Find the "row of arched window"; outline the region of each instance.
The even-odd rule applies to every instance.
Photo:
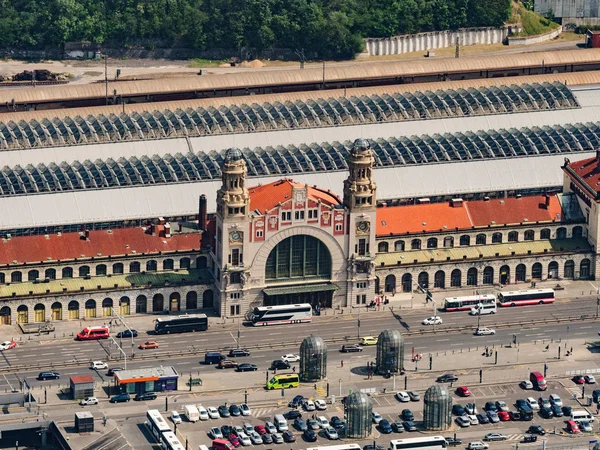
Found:
[[[523,263],[516,265],[514,274],[511,274],[511,268],[507,265],[501,266],[497,273],[493,267],[488,266],[483,269],[481,280],[479,277],[480,273],[476,267],[469,268],[466,274],[466,279],[463,279],[463,271],[455,268],[450,274],[450,287],[489,285],[496,283],[505,284],[524,282],[528,280],[541,280],[544,276],[548,278],[559,278],[559,263],[555,261],[550,261],[547,267],[547,273],[544,274],[542,263],[536,262],[529,268]],[[446,272],[438,269],[433,275],[434,280],[430,280],[430,273],[425,271],[419,273],[416,280],[419,286],[413,285],[413,275],[409,273],[402,274],[400,286],[397,286],[397,280],[395,274],[389,274],[385,277],[383,290],[391,293],[397,291],[410,292],[418,287],[425,288],[438,288],[443,289],[447,287]],[[570,279],[578,278],[583,280],[592,276],[591,259],[585,258],[579,263],[579,273],[575,273],[576,263],[572,260],[567,260],[563,267],[563,278]],[[375,283],[379,283],[378,277]],[[380,287],[376,286],[378,292]],[[429,285],[433,281],[433,286]]]
[[[523,232],[521,237],[519,231],[510,231],[505,235],[501,232],[496,232],[491,235],[491,238],[488,243],[488,236],[484,233],[477,234],[473,240],[471,235],[461,235],[458,240],[458,246],[471,246],[473,241],[474,245],[500,244],[506,242],[532,241],[536,239],[536,234],[535,230],[531,229]],[[398,240],[393,243],[393,252],[399,252],[409,250],[420,250],[424,248],[430,249],[437,248],[441,245],[445,248],[454,248],[456,239],[452,236],[447,236],[442,239],[434,237],[423,239],[415,238],[410,241]],[[385,253],[390,251],[390,242],[383,241],[378,243],[378,253]],[[559,227],[556,231],[556,239],[567,239],[567,228],[563,227]],[[572,232],[572,238],[579,238],[583,237],[583,228],[580,226],[574,226]],[[539,239],[551,239],[551,229],[544,228],[539,231]]]
[[[52,280],[57,279],[57,269],[53,268],[47,268],[42,273],[39,269],[34,269],[24,272],[18,270],[10,273],[10,280],[6,280],[6,274],[0,271],[0,283],[4,283],[8,282],[15,283],[26,281],[32,282],[41,279],[47,279]],[[62,279],[73,278],[76,276],[83,278],[93,276],[105,276],[109,273],[107,264],[97,264],[92,274],[90,266],[84,265],[77,268],[67,267],[60,269],[60,274]],[[133,261],[128,264],[129,273],[141,273],[143,269],[147,272],[154,272],[159,270],[159,263],[155,260],[149,260],[143,265],[138,261]],[[166,271],[171,270],[175,270],[176,264],[175,259],[167,258],[162,261],[161,270]],[[125,273],[125,264],[119,262],[112,264],[111,274],[116,275]],[[178,269],[191,269],[192,260],[188,257],[183,257],[177,263]],[[198,261],[199,268],[206,268],[206,258],[200,257]]]

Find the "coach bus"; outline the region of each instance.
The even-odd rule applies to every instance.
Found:
[[[284,305],[260,307],[255,307],[251,316],[251,320],[254,326],[261,326],[294,323],[306,323],[312,321],[312,306],[309,304],[298,304],[294,305]]]
[[[172,431],[169,425],[158,410],[154,409],[147,411],[146,416],[146,425],[149,429],[155,438],[157,442],[161,443],[161,437],[164,433]]]
[[[500,293],[498,295],[498,304],[503,307],[514,306],[521,306],[543,304],[550,304],[555,302],[555,293],[553,289],[529,289],[531,290],[512,291]]]
[[[473,308],[477,308],[480,304],[484,308],[489,308],[490,305],[496,305],[496,296],[489,294],[470,296],[458,297],[444,298],[444,309],[446,312],[457,311],[469,311]]]
[[[329,445],[310,448],[307,448],[307,450],[361,450],[361,446],[357,444],[353,443],[347,443],[349,444],[341,445]]]
[[[169,318],[160,318],[155,320],[155,332],[158,334],[165,334],[199,331],[206,331],[208,327],[208,317],[204,314],[187,314]]]
[[[161,437],[161,447],[165,450],[186,450],[186,447],[181,443],[177,437],[173,432],[170,431],[165,433]]]
[[[422,437],[392,440],[391,439],[389,450],[406,450],[410,449],[427,450],[445,450],[447,447],[447,443],[444,437],[440,436],[429,436],[427,437]]]

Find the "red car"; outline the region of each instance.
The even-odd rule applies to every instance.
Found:
[[[499,411],[497,414],[501,421],[509,421],[511,420],[509,412],[505,411]]]
[[[580,375],[577,375],[573,377],[573,382],[577,384],[583,384],[585,383],[585,379],[584,376]]]
[[[260,435],[267,434],[267,430],[266,430],[265,426],[261,425],[256,425],[254,428],[255,431]]]
[[[13,340],[9,341],[7,341],[0,343],[0,351],[11,349],[16,347],[17,345],[17,343]]]
[[[458,395],[462,397],[467,397],[471,395],[470,391],[469,391],[468,387],[464,386],[461,386],[456,389],[457,396]]]
[[[230,434],[229,439],[230,443],[236,448],[240,446],[240,442],[238,438],[235,434]]]
[[[576,434],[580,433],[580,430],[578,425],[575,421],[571,420],[567,421],[567,431],[571,434]]]

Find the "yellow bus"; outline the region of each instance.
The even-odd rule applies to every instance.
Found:
[[[266,385],[266,389],[271,390],[275,389],[286,388],[299,387],[299,378],[298,374],[294,373],[287,374],[274,375],[272,379],[268,381]]]

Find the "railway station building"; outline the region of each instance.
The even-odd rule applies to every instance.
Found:
[[[377,296],[416,292],[420,287],[442,292],[454,289],[493,290],[501,285],[524,289],[537,280],[594,279],[598,273],[598,155],[600,126],[589,119],[600,116],[600,73],[594,71],[372,87],[328,91],[327,95],[307,92],[161,102],[148,105],[112,105],[93,108],[3,112],[0,116],[0,219],[0,324],[103,318],[115,315],[174,313],[200,310],[223,317],[243,317],[254,306],[307,302],[323,308],[352,307],[371,303]],[[598,54],[586,51],[575,57],[592,59]],[[3,91],[3,96],[25,94]]]

